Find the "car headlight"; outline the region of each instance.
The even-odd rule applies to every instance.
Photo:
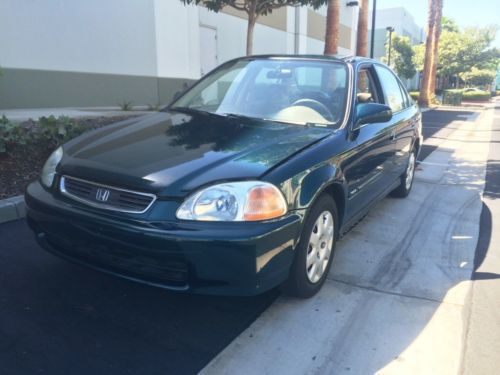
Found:
[[[63,151],[62,147],[60,147],[54,151],[47,160],[43,167],[40,178],[42,183],[47,187],[51,187],[53,183],[56,171],[56,168],[63,156]]]
[[[199,191],[187,198],[177,211],[176,215],[178,219],[185,220],[210,221],[257,221],[273,219],[284,215],[287,211],[287,205],[285,199],[279,189],[275,186],[269,183],[258,181],[241,181],[214,185]]]

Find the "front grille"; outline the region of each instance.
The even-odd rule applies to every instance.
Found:
[[[122,249],[89,243],[79,244],[57,236],[51,235],[46,235],[45,239],[51,250],[65,257],[85,264],[103,271],[138,280],[160,286],[183,290],[187,289],[189,276],[188,266],[184,261],[169,259],[171,260],[156,257],[152,257],[125,249]]]
[[[60,189],[61,193],[73,199],[92,206],[105,209],[131,213],[143,213],[149,209],[156,199],[156,196],[152,194],[142,193],[95,183],[72,177],[62,176],[60,182]]]

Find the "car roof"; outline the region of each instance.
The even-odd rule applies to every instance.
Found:
[[[331,55],[309,54],[268,54],[266,55],[257,55],[245,56],[238,59],[301,59],[320,60],[335,61],[353,64],[366,61],[377,62],[379,61],[365,57],[349,55],[343,55],[339,54]]]

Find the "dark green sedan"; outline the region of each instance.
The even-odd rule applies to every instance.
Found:
[[[417,155],[421,146],[421,114],[397,76],[386,65],[364,58],[342,58],[323,56],[254,56],[229,61],[208,74],[161,112],[120,122],[85,134],[65,144],[54,152],[47,161],[39,178],[26,189],[28,221],[40,245],[57,256],[126,278],[178,291],[233,295],[254,295],[278,286],[292,295],[306,298],[313,295],[322,287],[333,260],[336,240],[358,222],[375,203],[390,193],[404,198],[411,190]]]

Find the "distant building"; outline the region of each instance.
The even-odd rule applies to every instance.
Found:
[[[416,24],[412,15],[403,7],[394,7],[396,8],[377,9],[375,21],[374,52],[374,58],[379,60],[386,55],[386,49],[385,45],[388,41],[388,34],[387,27],[393,27],[394,31],[393,35],[404,36],[409,37],[412,45],[420,44],[425,42],[425,33],[423,28]],[[402,79],[403,81],[409,89],[417,89],[419,85],[419,74],[417,73],[413,78],[408,80]],[[369,34],[369,47],[371,42],[371,28]],[[371,27],[371,11],[370,16],[369,24]]]
[[[187,82],[192,82],[227,60],[245,55],[247,15],[227,6],[221,13],[214,13],[201,6],[185,6],[178,0],[126,0],[46,1],[20,0],[0,0],[0,64],[3,74],[0,80],[0,108],[114,106],[121,102],[130,101],[135,105],[164,104]],[[323,54],[326,20],[326,6],[317,10],[307,7],[286,7],[274,10],[270,15],[259,18],[254,32],[254,54]],[[344,1],[341,6],[339,45],[340,54],[353,54],[355,50],[358,6],[348,6]]]

